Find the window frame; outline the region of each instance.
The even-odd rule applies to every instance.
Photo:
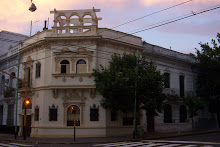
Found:
[[[60,72],[61,74],[67,74],[67,73],[70,73],[70,62],[67,59],[64,59],[60,62]],[[63,69],[65,72],[63,72]],[[62,62],[64,62],[62,63]],[[66,67],[64,68],[64,67]],[[64,69],[65,69],[65,70]]]
[[[83,73],[87,73],[87,64],[85,60],[84,59],[80,59],[76,61],[76,73],[78,74]],[[79,72],[79,68],[83,68],[80,70]],[[85,67],[82,66],[84,65]],[[81,66],[83,67],[79,67],[80,66]],[[80,62],[81,62],[81,63],[80,64]],[[82,63],[83,62],[85,63]],[[84,70],[84,68],[85,68],[85,69]]]
[[[172,123],[172,106],[170,104],[166,104],[164,107],[164,123]]]
[[[35,111],[34,116],[34,121],[39,121],[39,106],[37,104],[35,107],[34,113]]]
[[[185,95],[185,79],[184,75],[180,75],[179,78],[179,87],[180,97],[182,97],[182,99]]]
[[[90,121],[99,121],[99,105],[97,108],[95,104],[93,104],[92,108],[90,105]]]
[[[166,88],[170,88],[170,73],[166,72],[163,74],[164,78],[164,87]]]
[[[57,117],[58,119],[58,107],[59,106],[55,107],[54,103],[51,107],[49,105],[49,121],[58,121]]]
[[[37,62],[36,65],[35,78],[39,78],[41,74],[41,63],[39,62]]]

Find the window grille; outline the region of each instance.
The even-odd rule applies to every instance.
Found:
[[[59,106],[55,107],[54,103],[51,107],[49,105],[49,121],[57,121],[57,117],[58,113],[57,115],[58,107]]]
[[[90,121],[99,121],[99,107],[100,106],[96,107],[95,103],[92,107],[90,105]]]

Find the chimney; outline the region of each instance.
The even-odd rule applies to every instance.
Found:
[[[45,20],[44,26],[43,30],[48,30],[47,26],[46,28],[47,21]]]

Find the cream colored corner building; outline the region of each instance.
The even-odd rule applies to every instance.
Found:
[[[141,54],[146,47],[142,45],[142,41],[140,37],[135,36],[105,28],[98,28],[98,20],[102,20],[95,15],[101,10],[97,9],[75,10],[64,10],[60,11],[56,10],[50,12],[54,15],[54,24],[51,31],[45,27],[43,31],[36,34],[24,40],[23,46],[20,50],[22,61],[22,78],[27,82],[28,88],[28,96],[32,100],[31,106],[27,111],[27,128],[28,134],[32,137],[60,137],[73,136],[73,115],[71,112],[71,106],[74,106],[76,110],[76,137],[91,136],[112,136],[117,135],[132,134],[132,114],[124,114],[120,112],[111,112],[101,107],[100,102],[102,96],[96,91],[94,79],[91,75],[93,69],[99,68],[100,64],[107,67],[113,53],[123,54],[124,53],[135,53],[138,49]],[[145,113],[141,110],[139,126],[146,126],[146,122]],[[21,100],[21,104],[24,100],[24,87],[20,88]],[[22,126],[22,118],[24,114],[24,108],[19,112],[20,120],[20,126]],[[157,125],[164,124],[162,120],[164,114],[160,114]],[[185,124],[185,130],[191,129],[188,121]],[[187,72],[191,72],[188,60],[187,62]],[[170,72],[175,69],[171,66],[171,70],[165,69],[163,65],[160,69],[168,70]],[[18,134],[22,135],[22,128]],[[176,87],[174,84],[172,87]]]

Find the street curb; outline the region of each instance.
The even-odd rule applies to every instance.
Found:
[[[123,140],[111,141],[107,141],[91,142],[93,141],[87,142],[58,142],[36,141],[23,140],[9,139],[2,139],[1,137],[0,141],[15,142],[22,143],[39,144],[94,144],[111,143],[115,143],[123,141],[126,142],[134,141],[145,140],[152,140],[161,139],[172,138],[188,136],[200,135],[205,134],[209,134],[216,133],[220,132],[220,130],[215,131],[201,132],[181,134],[176,135],[164,136],[149,137],[133,139]]]

